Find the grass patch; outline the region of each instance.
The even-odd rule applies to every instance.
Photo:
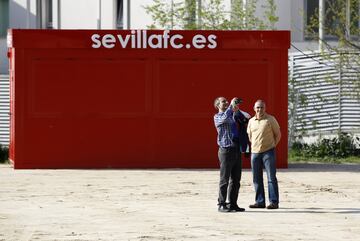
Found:
[[[340,157],[325,156],[323,157],[312,157],[302,156],[298,155],[298,152],[291,150],[289,150],[288,161],[290,163],[322,163],[341,164],[345,164],[349,163],[356,164],[360,164],[360,156],[351,156],[342,158]]]

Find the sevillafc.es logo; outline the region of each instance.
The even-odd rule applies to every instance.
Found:
[[[190,42],[186,42],[183,35],[179,34],[170,34],[170,30],[164,30],[162,34],[148,34],[146,30],[132,30],[130,34],[125,35],[121,34],[113,35],[115,34],[106,34],[102,35],[98,34],[94,34],[91,36],[92,44],[92,48],[105,48],[110,49],[115,47],[135,49],[145,49],[149,48],[154,49],[166,49],[170,48],[175,49],[215,49],[217,46],[217,36],[213,34],[208,35],[204,36],[203,34],[197,34],[192,37]]]

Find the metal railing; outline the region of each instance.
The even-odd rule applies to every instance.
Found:
[[[346,53],[338,54],[332,53],[306,52],[304,53],[291,53],[289,56],[289,145],[299,136],[306,136],[335,134],[341,132],[356,134],[360,133],[360,74],[359,53]]]
[[[10,95],[9,80],[9,76],[7,75],[0,75],[0,144],[4,145],[8,145],[9,143],[9,137],[10,129],[9,131],[10,121]]]

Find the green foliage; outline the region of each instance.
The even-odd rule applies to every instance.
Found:
[[[187,29],[196,29],[197,26],[196,21],[196,1],[194,0],[185,0],[185,6],[183,10],[184,24],[184,28]]]
[[[278,22],[279,18],[279,17],[276,16],[276,5],[274,1],[275,0],[267,0],[267,4],[263,6],[261,6],[265,9],[264,14],[266,19],[268,20],[269,24],[269,29],[274,30],[276,22]]]
[[[148,28],[153,29],[157,28],[157,26],[161,26],[165,29],[171,29],[175,27],[178,22],[176,22],[176,20],[182,12],[183,11],[178,11],[182,8],[181,7],[178,3],[174,3],[170,5],[161,0],[155,0],[153,1],[153,5],[145,7],[147,13],[149,13],[152,15],[154,22],[151,26],[148,26]]]
[[[224,10],[225,6],[223,4],[221,0],[211,0],[202,3],[200,14],[201,22],[201,26],[198,26],[198,29],[211,30],[215,30],[228,29],[230,24],[229,20],[227,19],[226,18],[226,14]]]
[[[4,163],[8,162],[9,152],[9,151],[8,147],[4,146],[0,144],[0,163]]]
[[[309,144],[298,142],[294,142],[291,148],[289,158],[295,160],[302,160],[311,159],[335,162],[339,159],[346,158],[353,156],[360,158],[360,148],[359,150],[360,138],[358,137],[353,137],[349,134],[345,133],[340,133],[338,137],[330,139],[324,138],[313,144]]]
[[[217,30],[238,30],[275,29],[275,25],[279,18],[275,16],[276,6],[274,0],[267,0],[266,4],[261,6],[261,10],[264,12],[264,16],[263,20],[255,16],[258,7],[257,0],[249,0],[245,3],[241,0],[235,0],[231,1],[231,9],[226,11],[224,0],[202,0],[200,7],[197,0],[174,0],[170,1],[166,0],[153,0],[153,4],[144,7],[149,15],[150,14],[153,20],[153,24],[147,27],[151,28],[168,29],[194,29]]]
[[[337,0],[326,0],[325,3],[324,30],[326,34],[336,37],[340,40],[344,40],[350,36],[350,35],[357,36],[359,35],[360,31],[358,26],[360,18],[359,15],[359,10],[360,0],[350,0],[349,13],[348,11],[349,16],[347,16],[347,1],[345,0],[341,1]],[[307,33],[309,37],[317,38],[318,29],[319,23],[319,12],[317,8],[314,15],[310,17],[310,21],[308,24]]]
[[[350,69],[358,80],[360,80],[360,71],[358,66],[360,66],[360,55],[358,54],[360,50],[360,0],[326,0],[325,2],[323,28],[325,39],[319,39],[319,22],[321,21],[319,18],[319,12],[317,9],[312,17],[311,16],[307,26],[305,34],[307,38],[320,41],[324,47],[323,52],[326,51],[339,54],[340,57],[336,69],[340,74],[344,68]],[[360,81],[355,81],[354,86],[351,90],[344,90],[345,94],[357,99],[360,100]],[[333,62],[333,59],[328,58],[328,62]]]
[[[310,17],[305,33],[308,39],[320,40],[324,45],[326,50],[339,53],[347,52],[360,51],[360,29],[359,25],[360,21],[360,0],[349,0],[350,6],[347,5],[348,1],[342,0],[343,1],[335,0],[326,0],[325,3],[324,19],[323,24],[324,22],[323,30],[328,39],[319,39],[319,12],[317,9],[314,15]],[[337,45],[331,44],[330,40],[336,40]],[[360,58],[358,58],[354,61],[360,62]]]

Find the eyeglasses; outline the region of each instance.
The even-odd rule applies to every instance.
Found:
[[[265,107],[261,106],[258,106],[254,108],[258,109],[263,109]]]

